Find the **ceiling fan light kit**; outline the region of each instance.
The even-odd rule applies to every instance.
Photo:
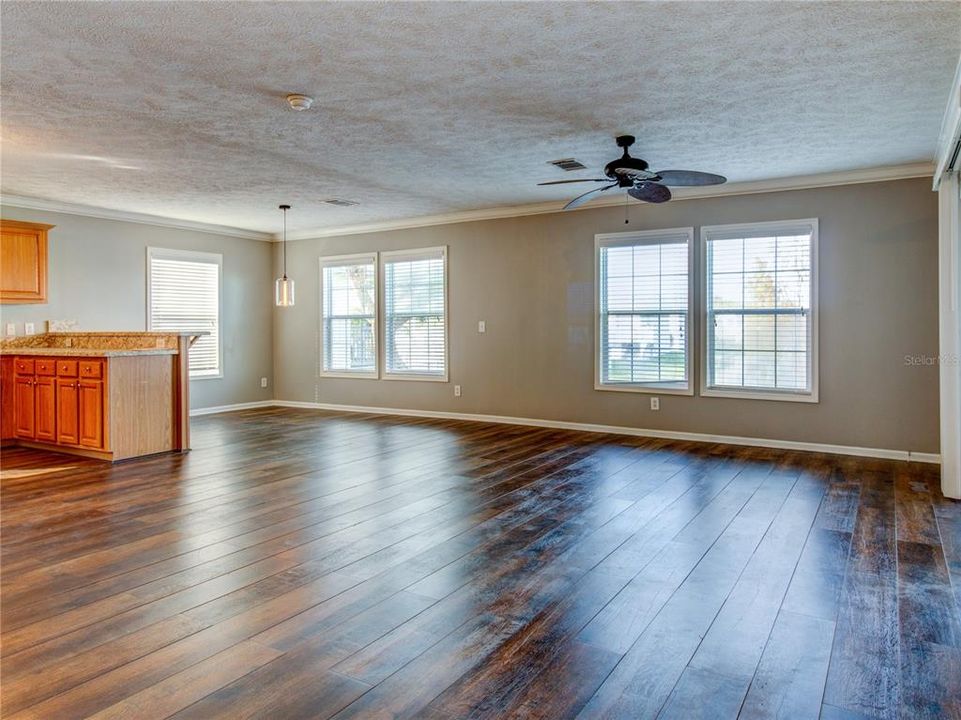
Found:
[[[542,182],[538,185],[551,185],[583,182],[600,183],[609,183],[603,187],[595,188],[576,197],[565,205],[565,210],[577,207],[595,198],[599,193],[615,188],[627,190],[628,195],[640,201],[651,203],[661,203],[669,201],[672,196],[669,186],[703,186],[721,184],[727,181],[724,176],[696,171],[680,170],[653,171],[645,160],[630,156],[628,148],[636,142],[634,136],[624,135],[616,137],[616,144],[623,149],[623,155],[607,164],[604,169],[605,178],[596,178]]]

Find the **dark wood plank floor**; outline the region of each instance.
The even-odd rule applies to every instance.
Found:
[[[2,707],[4,718],[562,718],[961,718],[961,504],[942,498],[933,466],[486,424],[267,409],[197,419],[192,453],[110,465],[20,449],[4,452],[2,474]]]

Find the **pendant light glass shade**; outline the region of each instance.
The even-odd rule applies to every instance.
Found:
[[[295,305],[295,286],[294,281],[286,277],[276,279],[275,286],[275,302],[278,307],[289,307]]]
[[[275,283],[275,304],[279,307],[290,307],[295,305],[295,292],[294,281],[288,278],[286,272],[286,255],[287,233],[286,212],[290,209],[290,205],[280,205],[279,207],[284,213],[283,265],[284,270],[282,278],[278,278]]]

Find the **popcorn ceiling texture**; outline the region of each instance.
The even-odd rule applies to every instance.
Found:
[[[612,136],[627,132],[639,137],[633,152],[657,167],[705,170],[743,181],[931,160],[961,40],[961,2],[406,3],[27,3],[7,0],[2,6],[2,191],[276,233],[282,222],[277,203],[290,202],[290,230],[322,228],[572,197],[571,187],[537,188],[537,181],[595,175],[617,152]],[[283,101],[288,92],[304,92],[317,100],[311,112],[295,113]],[[573,155],[590,169],[564,175],[546,162]],[[331,196],[356,200],[360,206],[340,209],[319,202]]]

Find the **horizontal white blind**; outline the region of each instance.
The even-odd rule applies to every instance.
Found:
[[[384,304],[385,374],[433,377],[446,377],[447,350],[446,345],[446,254],[443,248],[418,251],[406,251],[402,254],[387,254],[383,255],[384,279]]]
[[[804,393],[812,390],[812,226],[786,225],[779,228],[767,225],[757,231],[745,230],[706,235],[707,383],[709,387]]]
[[[376,373],[376,256],[370,255],[349,259],[321,259],[322,279],[321,302],[322,306],[323,368],[324,372],[368,374]]]
[[[623,240],[599,246],[599,371],[601,384],[673,387],[686,390],[688,383],[689,261],[690,234],[673,232],[662,235],[645,235],[632,242]]]
[[[150,248],[149,253],[149,290],[148,329],[153,331],[206,332],[211,334],[198,338],[190,349],[190,376],[216,375],[220,373],[220,313],[219,304],[221,255],[190,253]]]

